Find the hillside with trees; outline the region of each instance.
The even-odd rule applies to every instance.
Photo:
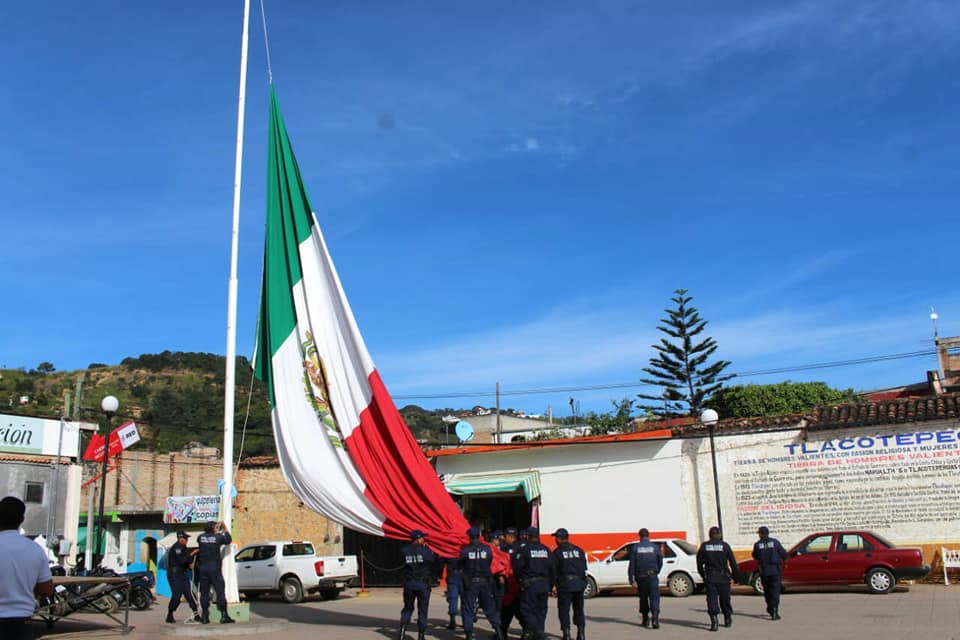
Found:
[[[216,447],[222,443],[225,370],[225,356],[207,353],[165,351],[158,354],[145,354],[124,359],[118,366],[92,362],[86,369],[59,372],[52,362],[43,362],[33,369],[0,369],[0,412],[39,416],[56,417],[64,411],[64,393],[70,393],[70,415],[91,423],[104,419],[98,404],[105,395],[114,395],[120,400],[120,408],[114,426],[122,419],[136,420],[143,438],[139,447],[160,452],[176,451],[193,442]],[[252,378],[250,362],[246,357],[237,357],[236,369],[235,426],[235,453],[239,452],[242,434],[244,456],[275,455],[268,392],[263,382]],[[422,442],[440,444],[445,430],[444,416],[468,414],[471,410],[449,408],[430,410],[408,404],[399,410],[415,438]],[[80,412],[76,411],[76,394],[80,379]],[[503,412],[512,415],[512,408]]]

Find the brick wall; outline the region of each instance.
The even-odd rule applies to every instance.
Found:
[[[318,555],[343,555],[342,527],[308,508],[291,492],[278,466],[241,466],[236,475],[236,484],[238,492],[232,529],[235,540],[241,545],[262,541],[291,540],[308,540],[313,542]]]
[[[164,511],[167,496],[211,495],[217,493],[217,482],[223,476],[222,460],[217,457],[200,457],[177,453],[162,454],[150,452],[127,450],[109,464],[117,468],[108,472],[105,506],[108,511],[120,509],[126,511]],[[81,497],[81,510],[86,511],[89,486],[83,489]]]

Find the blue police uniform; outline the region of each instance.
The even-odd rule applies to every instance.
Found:
[[[193,596],[188,572],[193,561],[193,556],[184,543],[182,545],[178,539],[190,537],[184,532],[177,532],[178,542],[171,547],[166,556],[167,568],[167,579],[172,592],[168,607],[167,622],[174,622],[173,615],[180,603],[181,597],[184,597],[195,615],[198,611],[197,603]]]
[[[650,541],[649,537],[642,537],[639,542],[630,546],[628,553],[628,579],[630,583],[636,585],[639,598],[639,605],[638,609],[643,618],[643,625],[646,626],[650,623],[649,616],[653,616],[653,624],[655,628],[659,626],[660,599],[659,574],[663,564],[663,559],[660,544]]]
[[[724,615],[724,626],[732,626],[731,578],[736,579],[738,573],[736,559],[729,545],[721,539],[711,537],[711,539],[703,543],[698,550],[697,557],[698,571],[705,581],[707,606],[711,621],[711,630],[715,631],[717,627],[717,617],[721,610]]]
[[[495,576],[493,585],[495,605],[498,611],[502,611],[504,598],[506,589],[506,583],[502,576]],[[490,544],[499,550],[503,551],[502,531],[496,530],[490,534]]]
[[[204,622],[209,620],[207,619],[210,601],[210,588],[214,589],[217,601],[217,606],[221,613],[221,621],[225,621],[226,606],[225,587],[221,569],[221,547],[231,544],[232,538],[229,532],[217,533],[206,531],[197,537],[198,546],[197,561],[197,569],[199,574],[200,602]],[[227,615],[226,620],[230,620]]]
[[[568,638],[570,627],[570,610],[571,604],[573,609],[573,621],[578,630],[578,639],[585,638],[584,590],[586,586],[587,561],[585,552],[579,547],[567,541],[568,533],[565,529],[559,529],[555,534],[559,543],[553,554],[554,572],[558,603],[558,615],[564,638]]]
[[[525,630],[539,636],[544,633],[548,606],[548,596],[554,582],[554,567],[550,550],[538,540],[539,531],[531,526],[527,531],[530,539],[515,553],[513,569],[520,584],[520,619]]]
[[[501,619],[504,638],[506,637],[511,623],[515,617],[519,617],[519,597],[514,597],[509,604],[501,606]],[[501,548],[508,554],[512,568],[515,555],[520,547],[520,541],[516,540],[512,543],[504,543]],[[517,529],[511,527],[506,530],[507,534],[518,535]],[[514,588],[516,588],[516,582],[514,582]]]
[[[496,608],[493,591],[493,576],[491,568],[493,557],[492,549],[479,541],[479,528],[469,528],[467,534],[472,541],[460,551],[460,561],[463,568],[463,577],[465,589],[462,611],[463,626],[467,640],[473,639],[474,611],[478,601],[487,619],[493,627],[498,637],[502,636],[499,612]]]
[[[437,558],[433,551],[424,545],[413,542],[402,549],[402,554],[404,563],[403,582],[403,608],[401,614],[401,628],[400,635],[402,639],[406,627],[411,619],[415,604],[418,612],[417,624],[420,638],[423,638],[428,622],[428,614],[432,580]],[[417,530],[411,533],[411,537],[414,541],[426,535]]]
[[[454,629],[456,625],[455,620],[455,616],[459,615],[464,595],[463,570],[460,557],[455,558],[449,558],[445,560],[446,568],[446,598],[448,605],[448,614],[450,621],[447,627],[449,629]]]
[[[758,572],[763,586],[767,612],[774,620],[780,619],[779,610],[782,570],[783,563],[787,558],[787,552],[777,539],[769,537],[766,527],[759,529],[760,539],[754,544],[752,556],[758,563]]]

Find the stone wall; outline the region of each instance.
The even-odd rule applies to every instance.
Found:
[[[234,539],[241,545],[262,541],[305,540],[313,542],[318,555],[343,555],[342,527],[308,508],[293,494],[282,475],[280,468],[275,464],[264,466],[251,466],[241,465],[236,477],[238,496],[234,510],[233,531]]]

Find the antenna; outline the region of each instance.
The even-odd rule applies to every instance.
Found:
[[[463,443],[470,441],[474,436],[474,430],[471,424],[465,421],[459,421],[455,426],[455,433],[460,442]]]
[[[931,304],[930,308],[930,312],[929,316],[931,320],[933,325],[934,335],[935,340],[939,338],[938,333],[937,321],[939,317],[938,313],[936,312],[934,307]]]

